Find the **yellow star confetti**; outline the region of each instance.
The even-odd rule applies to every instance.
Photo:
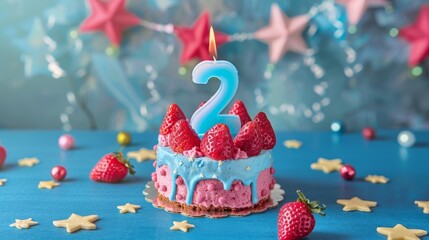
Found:
[[[173,226],[169,228],[171,229],[169,230],[180,230],[184,232],[188,232],[189,227],[190,228],[194,228],[195,226],[191,224],[188,223],[187,220],[186,220],[179,222],[173,221]]]
[[[50,181],[40,181],[38,187],[40,189],[44,188],[48,189],[52,189],[60,185],[60,184],[52,180]]]
[[[72,233],[76,231],[81,229],[90,230],[96,229],[96,225],[92,222],[94,222],[98,220],[98,216],[96,215],[82,216],[72,213],[68,219],[62,220],[53,221],[53,225],[56,227],[61,227],[66,228],[67,233]]]
[[[385,184],[389,181],[389,179],[383,176],[379,175],[368,175],[365,179],[365,181],[370,182],[374,184],[378,183]]]
[[[377,202],[363,200],[357,197],[354,197],[350,199],[338,199],[337,202],[338,204],[343,205],[344,205],[343,211],[354,211],[371,212],[370,206],[371,207],[375,207],[377,204]]]
[[[324,172],[325,173],[330,173],[334,171],[338,171],[340,170],[342,166],[342,162],[341,159],[334,159],[330,160],[323,158],[319,158],[317,163],[312,163],[311,165],[311,169],[316,170],[320,170]]]
[[[386,236],[388,240],[417,240],[421,239],[419,237],[427,234],[427,232],[423,230],[419,229],[408,229],[402,225],[398,224],[392,228],[382,227],[377,227],[377,232]]]
[[[415,201],[415,204],[417,204],[417,206],[423,208],[423,213],[428,214],[429,214],[429,201]]]
[[[7,183],[7,179],[0,179],[0,186],[3,186],[6,181]]]
[[[136,205],[128,203],[125,203],[127,204],[121,206],[117,206],[117,208],[121,211],[118,211],[122,214],[127,213],[136,213],[136,209],[140,209],[141,207],[140,205]]]
[[[302,146],[302,142],[295,140],[287,140],[285,141],[284,142],[284,146],[288,148],[291,148],[298,149]]]
[[[155,160],[156,158],[156,153],[154,150],[150,150],[145,148],[141,148],[140,150],[136,151],[132,151],[127,153],[127,157],[136,159],[137,162],[142,162],[148,160]]]
[[[27,229],[34,225],[36,225],[39,223],[35,221],[32,221],[32,218],[29,218],[24,220],[16,219],[15,218],[15,223],[9,225],[10,227],[14,227],[18,229]]]
[[[18,165],[22,167],[32,167],[40,162],[39,159],[33,157],[31,158],[25,158],[21,159],[18,161]]]

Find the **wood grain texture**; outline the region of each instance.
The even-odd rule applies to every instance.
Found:
[[[134,164],[138,173],[134,176],[128,176],[124,182],[119,184],[106,184],[92,182],[88,176],[93,165],[105,154],[119,149],[115,132],[98,132],[76,131],[72,133],[76,140],[77,148],[71,151],[62,151],[56,143],[62,132],[54,131],[0,131],[0,142],[8,151],[8,157],[4,169],[0,170],[0,177],[9,179],[0,189],[0,239],[194,239],[277,239],[277,208],[266,212],[245,217],[232,217],[220,219],[190,218],[156,209],[144,200],[142,193],[153,169],[151,161]],[[316,217],[317,223],[314,231],[308,239],[324,240],[359,239],[385,239],[375,231],[377,226],[392,227],[398,223],[413,228],[429,230],[428,217],[414,204],[415,200],[429,199],[429,189],[427,183],[429,164],[429,132],[417,132],[418,145],[409,149],[403,149],[396,142],[397,131],[383,131],[378,133],[379,138],[373,141],[365,141],[358,132],[337,137],[330,133],[298,132],[278,132],[278,144],[273,152],[277,180],[286,191],[286,199],[282,202],[296,200],[295,190],[300,189],[311,199],[317,199],[326,204],[328,208],[326,217]],[[357,170],[356,180],[350,182],[344,181],[338,173],[327,174],[310,169],[310,164],[317,161],[318,157],[330,158],[341,158],[344,163],[352,164]],[[97,214],[100,219],[96,222],[97,230],[89,231],[83,230],[70,235],[64,229],[54,227],[51,221],[68,218],[72,212],[81,215]],[[341,205],[336,204],[336,200],[342,198],[350,198],[355,196],[379,202],[378,206],[372,209],[372,213],[354,212],[343,212]],[[50,169],[57,165],[64,165],[68,171],[67,179],[60,186],[52,190],[36,188],[39,181],[51,180]],[[156,143],[156,132],[133,134],[133,144],[123,150],[126,152],[143,147],[150,148]],[[8,226],[16,219],[32,218],[40,223],[30,229],[20,230]],[[196,226],[187,233],[169,230],[173,221],[183,221],[183,219]],[[135,214],[119,214],[117,206],[127,203],[140,204],[142,208]],[[378,174],[391,178],[389,184],[371,184],[362,179],[369,174]],[[38,157],[41,163],[31,168],[18,167],[17,161],[25,157]],[[303,142],[301,149],[288,149],[281,145],[285,139],[296,139]]]

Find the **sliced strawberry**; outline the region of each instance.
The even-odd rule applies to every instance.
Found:
[[[171,132],[169,140],[170,146],[173,151],[177,153],[183,153],[183,151],[187,150],[191,150],[192,148],[200,145],[200,140],[197,133],[194,131],[190,125],[187,120],[182,119],[182,120],[177,121],[174,125]]]
[[[276,137],[272,126],[265,113],[263,112],[259,112],[256,116],[254,120],[259,126],[261,131],[262,141],[263,141],[262,148],[266,150],[271,149],[275,146],[276,142]]]
[[[128,172],[132,175],[135,173],[133,167],[128,160],[124,159],[123,155],[119,152],[120,153],[111,153],[104,156],[99,160],[92,170],[90,174],[90,178],[95,181],[101,182],[114,183],[122,181],[126,176]]]
[[[251,117],[250,117],[244,104],[241,100],[237,100],[233,105],[229,112],[229,114],[233,114],[239,116],[241,124],[241,126],[244,126],[247,122],[251,121]]]
[[[262,143],[261,132],[259,127],[257,123],[253,121],[249,121],[241,128],[239,132],[236,136],[233,141],[235,146],[239,148],[246,153],[248,157],[255,156],[259,154],[261,152],[262,148]]]
[[[230,133],[228,126],[224,124],[217,124],[207,132],[205,134],[202,139],[200,146],[200,150],[206,156],[211,158],[215,160],[221,160],[232,159],[234,151],[234,147],[233,140]]]
[[[165,135],[167,135],[172,132],[171,131],[173,126],[177,121],[182,119],[186,119],[185,115],[177,104],[171,104],[168,108],[165,116],[160,128],[160,134]]]

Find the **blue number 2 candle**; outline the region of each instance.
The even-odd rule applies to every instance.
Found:
[[[238,82],[239,82],[237,70],[234,65],[227,61],[218,61],[215,59],[216,55],[216,48],[213,29],[211,27],[210,32],[210,42],[209,46],[210,52],[214,57],[214,61],[204,61],[199,63],[194,69],[192,73],[192,79],[194,83],[201,84],[207,84],[210,79],[214,77],[220,80],[220,86],[216,93],[201,107],[195,112],[191,118],[191,125],[196,132],[201,136],[216,124],[221,123],[225,123],[230,129],[232,135],[237,134],[241,126],[239,116],[228,114],[221,114],[221,113],[233,98],[238,88]]]

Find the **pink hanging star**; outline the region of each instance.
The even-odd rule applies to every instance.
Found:
[[[411,45],[411,49],[408,62],[410,66],[414,66],[418,64],[422,61],[429,56],[429,5],[423,5],[420,10],[417,18],[415,22],[411,24],[400,29],[399,33],[399,37],[407,41]]]
[[[210,16],[208,12],[205,12],[197,19],[192,27],[175,26],[174,29],[177,36],[182,43],[183,44],[183,48],[181,56],[181,64],[184,64],[193,59],[197,59],[206,60],[211,59],[209,52],[209,40],[210,20]],[[229,41],[229,36],[223,33],[215,31],[215,37],[217,46]]]
[[[271,63],[277,63],[288,50],[301,53],[307,51],[307,46],[302,36],[303,31],[307,25],[309,18],[307,15],[302,15],[291,18],[289,18],[285,15],[277,4],[272,4],[271,8],[270,21],[269,25],[253,33],[255,38],[268,44],[269,48],[269,54]]]
[[[344,5],[346,9],[347,13],[347,17],[350,25],[356,25],[360,20],[366,11],[369,7],[378,7],[385,6],[388,4],[387,0],[337,0],[338,3]]]
[[[81,24],[80,29],[83,32],[91,32],[100,31],[104,33],[114,45],[118,46],[121,42],[122,38],[122,33],[124,30],[136,25],[139,25],[141,21],[140,18],[126,10],[125,5],[126,0],[112,0],[108,1],[96,0],[88,0],[91,10],[91,15]]]

